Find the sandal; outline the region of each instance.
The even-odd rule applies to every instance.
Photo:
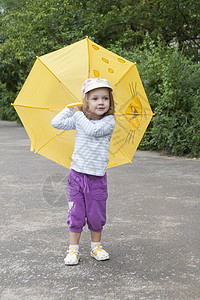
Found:
[[[109,255],[106,251],[102,249],[102,246],[99,242],[95,247],[91,249],[91,256],[97,260],[100,261],[107,260],[109,259]]]
[[[67,251],[67,255],[65,259],[64,258],[65,265],[77,265],[79,262],[79,250],[78,252],[75,248],[71,248]]]

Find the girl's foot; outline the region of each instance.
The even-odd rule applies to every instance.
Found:
[[[65,259],[64,260],[65,264],[68,265],[77,265],[79,262],[79,251],[74,248],[69,248],[68,252],[67,250],[67,255]]]
[[[100,261],[107,260],[109,259],[109,255],[106,251],[102,249],[102,247],[101,243],[96,243],[94,247],[92,248],[91,249],[91,256],[97,260]]]

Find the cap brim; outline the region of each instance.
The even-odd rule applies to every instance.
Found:
[[[100,85],[98,86],[92,87],[87,89],[86,91],[85,89],[85,94],[92,90],[100,88],[107,88],[111,90],[112,92],[113,90],[110,86],[104,85]]]

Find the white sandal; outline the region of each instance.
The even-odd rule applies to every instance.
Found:
[[[102,249],[102,246],[99,242],[95,247],[91,249],[91,256],[97,260],[100,261],[107,260],[109,259],[109,255],[106,251]]]
[[[79,251],[78,251],[74,248],[72,248],[67,251],[67,255],[64,260],[65,264],[68,265],[77,265],[79,262]]]

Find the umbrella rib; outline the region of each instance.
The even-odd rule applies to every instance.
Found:
[[[123,79],[130,70],[132,67],[136,65],[136,63],[133,63],[130,67],[123,75],[112,87],[113,88]]]
[[[26,105],[12,103],[11,105],[14,106],[24,107],[28,108],[39,109],[54,110],[60,110],[62,109],[57,109],[45,107],[38,107]]]
[[[86,37],[87,43],[88,57],[88,79],[90,76],[90,62],[89,49],[89,41],[88,36]]]
[[[58,109],[54,108],[42,107],[38,107],[26,105],[12,103],[11,105],[16,106],[29,108],[38,109],[54,110],[63,110],[60,108]],[[67,107],[69,108],[82,105],[84,104],[81,102],[78,103],[76,103],[68,104]]]
[[[130,114],[126,113],[117,113],[116,111],[115,115],[125,116],[126,115],[149,115],[153,116],[156,114],[152,113],[131,113],[133,114],[129,113]]]
[[[129,163],[133,163],[132,162],[129,158],[121,148],[116,141],[115,142],[113,138],[111,138],[111,140],[120,151],[129,161]]]
[[[34,152],[37,153],[46,146],[57,138],[62,135],[65,130],[63,130],[60,132],[54,137],[48,141],[42,146],[37,150]]]
[[[61,84],[73,97],[77,102],[80,102],[78,98],[76,98],[76,97],[64,84],[51,70],[47,67],[41,59],[37,56],[37,58],[39,61],[40,62],[41,62],[44,67],[46,67],[49,72],[58,80]]]

